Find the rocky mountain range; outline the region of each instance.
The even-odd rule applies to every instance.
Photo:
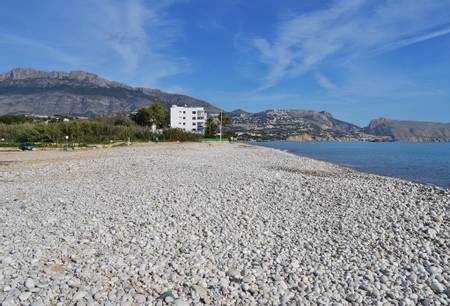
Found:
[[[396,141],[421,142],[421,141],[444,142],[450,141],[450,123],[418,122],[420,121],[407,121],[391,120],[384,118],[380,118],[370,122],[369,126],[364,129],[364,132],[375,135],[383,135],[391,138]]]
[[[355,140],[384,141],[391,140],[389,138],[367,134],[362,128],[350,123],[336,119],[328,112],[319,112],[311,110],[287,109],[274,109],[256,113],[246,112],[242,110],[238,110],[228,113],[232,121],[231,129],[238,133],[243,134],[250,138],[263,139],[286,139],[296,141],[311,141],[315,140],[324,141],[348,141]]]
[[[246,112],[242,110],[238,110],[228,113],[232,120],[232,129],[238,133],[247,134],[248,138],[265,139],[285,139],[295,141],[395,141],[421,142],[425,141],[438,142],[445,142],[450,141],[450,123],[439,123],[412,121],[403,121],[381,118],[371,121],[369,126],[362,128],[350,123],[336,119],[328,112],[320,111],[291,109],[291,110],[274,109],[256,113]]]
[[[209,114],[218,113],[220,109],[209,102],[183,95],[167,93],[157,89],[133,87],[120,83],[107,80],[91,73],[81,71],[65,72],[46,72],[29,69],[18,68],[0,75],[0,115],[7,114],[45,115],[50,116],[57,114],[84,117],[107,116],[116,113],[130,113],[157,100],[162,102],[168,107],[174,105],[203,106]],[[350,123],[336,119],[330,113],[322,111],[291,109],[287,110],[275,109],[252,113],[240,109],[227,113],[232,122],[228,128],[252,139],[284,139],[298,141],[351,141],[355,140],[374,141],[450,141],[450,123],[436,123],[409,121],[399,121],[380,118],[371,122],[368,127],[362,128]]]
[[[204,106],[208,112],[219,112],[218,108],[205,101],[182,95],[168,93],[155,89],[133,87],[104,79],[94,74],[82,71],[64,72],[46,72],[29,69],[18,68],[0,75],[0,114],[17,114],[50,115],[60,114],[67,115],[89,117],[108,115],[113,113],[124,112],[130,113],[157,100],[169,106],[173,105]]]

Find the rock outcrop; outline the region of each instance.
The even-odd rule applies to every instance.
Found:
[[[370,122],[369,126],[365,128],[365,132],[375,135],[388,136],[397,141],[422,142],[428,141],[437,142],[443,142],[450,141],[450,123],[436,123],[430,122],[408,121],[391,120],[384,118],[380,118]]]
[[[336,119],[329,112],[319,112],[311,110],[301,110],[297,109],[279,110],[274,109],[256,113],[250,113],[240,110],[234,111],[228,114],[231,118],[231,128],[238,133],[244,133],[254,135],[259,135],[264,138],[286,139],[302,141],[319,140],[331,140],[344,138],[353,139],[357,139],[362,129],[350,123]]]

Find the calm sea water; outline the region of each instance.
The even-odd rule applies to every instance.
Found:
[[[382,143],[360,142],[296,142],[275,141],[271,142],[264,142],[252,143],[268,147],[285,150],[297,154],[350,167],[358,170],[382,175],[402,178],[414,181],[437,185],[446,187],[450,187],[450,143],[406,143],[400,142]]]

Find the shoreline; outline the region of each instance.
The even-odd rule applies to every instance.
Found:
[[[0,302],[9,305],[16,303],[42,305],[57,303],[193,305],[202,304],[331,304],[352,305],[385,302],[403,305],[449,303],[449,255],[450,227],[447,214],[450,202],[450,190],[362,172],[275,149],[247,144],[178,143],[123,147],[79,152],[61,152],[47,151],[17,154],[14,165],[0,165],[1,218],[0,257],[0,289]]]
[[[345,169],[364,174],[377,176],[381,177],[386,178],[396,179],[406,183],[411,183],[418,184],[430,187],[435,187],[439,189],[450,189],[450,184],[448,187],[436,184],[410,179],[406,178],[407,177],[393,176],[385,175],[367,170],[365,171],[360,169],[354,168],[352,166],[341,164],[326,160],[315,158],[298,153],[285,149],[270,148],[271,149],[292,154],[293,155],[317,161],[328,163],[335,166],[341,167]]]
[[[450,190],[450,186],[448,187],[426,182],[418,181],[402,177],[385,175],[373,172],[361,170],[348,165],[340,164],[339,163],[320,159],[304,155],[295,152],[287,149],[276,148],[272,147],[268,147],[251,144],[247,144],[251,146],[261,147],[284,153],[290,154],[290,155],[318,162],[324,163],[342,170],[347,173],[352,172],[356,174],[373,176],[386,179],[396,180],[401,182],[405,184],[415,184],[433,188],[438,189]]]
[[[427,185],[441,188],[450,189],[450,183],[446,185],[442,182],[437,182],[437,180],[431,181],[431,178],[416,178],[413,176],[403,175],[402,177],[401,173],[388,173],[385,171],[372,169],[372,168],[363,165],[358,167],[359,166],[354,166],[343,161],[333,160],[332,158],[328,158],[324,157],[323,159],[311,155],[315,154],[308,155],[303,152],[297,151],[295,149],[291,149],[273,146],[267,146],[260,144],[248,143],[248,144],[262,147],[271,148],[276,150],[285,151],[300,157],[309,158],[314,160],[321,161],[329,163],[350,169],[356,171],[368,174],[376,175],[389,178],[394,178],[409,182]],[[288,143],[293,143],[288,141],[277,141],[275,142]],[[412,144],[411,142],[397,142],[399,143]],[[429,142],[429,144],[438,144],[435,142]],[[324,143],[322,142],[308,142],[311,143]],[[355,142],[347,142],[352,144]]]

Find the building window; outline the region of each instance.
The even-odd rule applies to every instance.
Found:
[[[183,125],[186,125],[185,121],[184,123],[183,121]]]
[[[194,126],[197,124],[194,122],[191,124]]]
[[[183,114],[187,113],[185,112],[187,111],[183,111]]]
[[[196,111],[192,111],[192,114],[196,114]]]
[[[186,118],[187,117],[183,117],[184,121]]]
[[[192,120],[196,120],[196,117],[192,117]]]

